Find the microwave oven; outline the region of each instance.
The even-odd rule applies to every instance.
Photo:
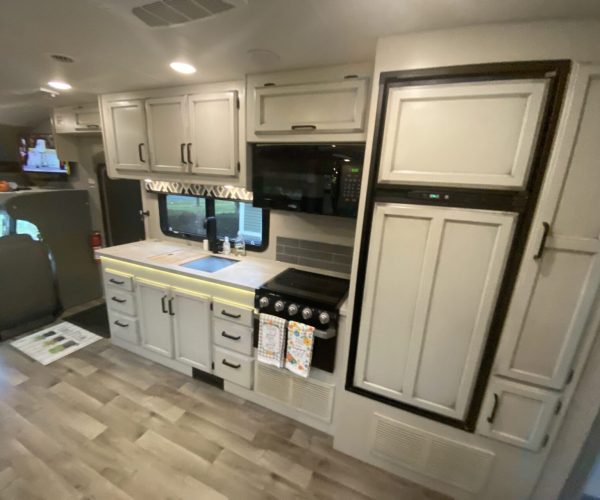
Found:
[[[358,206],[365,148],[365,143],[346,143],[342,144],[252,144],[251,149],[253,205],[258,207],[345,217],[356,217]]]

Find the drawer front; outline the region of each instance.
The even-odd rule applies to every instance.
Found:
[[[217,318],[238,323],[249,327],[253,327],[253,308],[215,299],[213,302],[213,315]]]
[[[252,349],[253,329],[249,327],[232,322],[223,320],[218,318],[214,318],[213,323],[213,339],[215,344],[248,356],[252,356]]]
[[[248,357],[219,347],[214,347],[214,374],[226,380],[247,388],[251,390],[253,383],[253,358]]]
[[[138,320],[124,315],[113,310],[109,310],[109,320],[111,336],[124,340],[137,345],[139,344],[139,339]]]
[[[131,316],[136,316],[135,298],[133,294],[113,287],[106,287],[106,303],[108,309]]]
[[[133,275],[108,269],[104,271],[104,281],[105,287],[111,286],[122,289],[128,291],[133,291]]]

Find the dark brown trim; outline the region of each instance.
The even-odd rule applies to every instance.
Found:
[[[358,266],[346,383],[346,390],[470,432],[474,431],[494,359],[503,325],[510,301],[539,196],[556,130],[572,62],[566,60],[495,63],[392,72],[385,72],[380,75],[372,154],[368,179]],[[500,291],[467,415],[464,421],[453,419],[394,400],[355,386],[353,382],[364,291],[364,285],[375,201],[389,201],[441,205],[445,204],[415,199],[415,192],[432,189],[462,195],[463,201],[459,204],[448,202],[445,206],[462,206],[466,208],[482,208],[512,211],[520,213]],[[550,80],[543,118],[532,163],[532,171],[525,191],[465,189],[429,187],[377,185],[377,176],[385,123],[388,89],[400,85],[413,85],[518,79],[549,78]]]

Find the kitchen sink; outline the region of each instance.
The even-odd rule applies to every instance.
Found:
[[[204,258],[197,259],[181,264],[181,266],[187,268],[201,271],[210,273],[215,272],[235,264],[238,262],[237,260],[214,256],[202,257]]]

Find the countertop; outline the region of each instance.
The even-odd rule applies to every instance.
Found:
[[[273,260],[254,257],[250,255],[240,257],[231,255],[220,255],[227,258],[239,261],[238,263],[211,273],[184,267],[181,265],[193,260],[215,255],[195,246],[190,246],[184,243],[167,242],[155,239],[151,239],[143,241],[105,248],[97,250],[96,254],[102,257],[112,258],[188,276],[194,276],[208,281],[231,285],[248,290],[253,291],[292,265]],[[328,275],[347,278],[346,275],[293,265],[297,268]],[[345,314],[345,302],[341,308],[340,313]]]

